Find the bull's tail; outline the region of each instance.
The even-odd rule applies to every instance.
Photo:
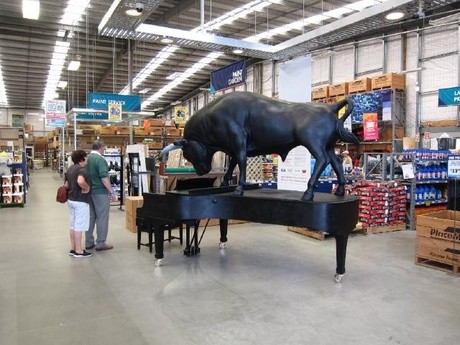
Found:
[[[345,112],[340,119],[337,120],[336,125],[336,131],[338,138],[344,142],[351,143],[355,143],[353,144],[359,145],[359,140],[356,135],[344,128],[344,123],[345,121],[351,113],[354,107],[353,103],[348,99],[344,99],[334,104],[335,107],[334,112],[337,114],[340,109],[347,105],[346,111]]]

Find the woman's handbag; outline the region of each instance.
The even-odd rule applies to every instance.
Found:
[[[68,188],[64,185],[60,187],[59,187],[57,191],[56,200],[58,202],[62,203],[66,203],[68,199]]]

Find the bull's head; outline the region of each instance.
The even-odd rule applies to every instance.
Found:
[[[179,149],[183,149],[183,155],[186,160],[192,163],[196,171],[197,175],[204,175],[210,172],[212,168],[212,161],[213,153],[204,146],[201,142],[192,140],[182,139],[167,146],[162,150],[160,154],[163,155],[173,150]]]

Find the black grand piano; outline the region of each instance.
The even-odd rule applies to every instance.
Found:
[[[301,201],[302,192],[278,190],[261,188],[257,185],[246,186],[244,195],[240,196],[233,193],[235,186],[223,187],[204,188],[180,191],[173,191],[163,194],[143,193],[144,200],[143,207],[137,210],[138,244],[142,232],[149,232],[154,234],[155,254],[155,266],[161,266],[164,257],[163,248],[165,230],[173,226],[185,225],[187,229],[187,239],[184,254],[191,255],[199,253],[198,230],[199,221],[203,219],[214,218],[220,219],[220,248],[224,247],[227,240],[227,233],[228,219],[235,219],[263,223],[303,227],[327,232],[335,237],[336,243],[336,273],[334,278],[336,282],[340,282],[345,271],[345,261],[348,236],[355,227],[358,220],[358,197],[354,196],[338,197],[332,194],[320,193],[315,193],[313,201]],[[192,226],[194,232],[192,236],[188,235]]]

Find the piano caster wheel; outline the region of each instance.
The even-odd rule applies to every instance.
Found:
[[[225,249],[226,247],[226,242],[220,242],[219,245],[219,249]]]
[[[163,259],[155,259],[154,261],[154,265],[155,267],[159,267],[163,265]]]
[[[342,279],[344,275],[342,274],[335,274],[334,279],[335,282],[337,283],[341,283],[342,281]]]

